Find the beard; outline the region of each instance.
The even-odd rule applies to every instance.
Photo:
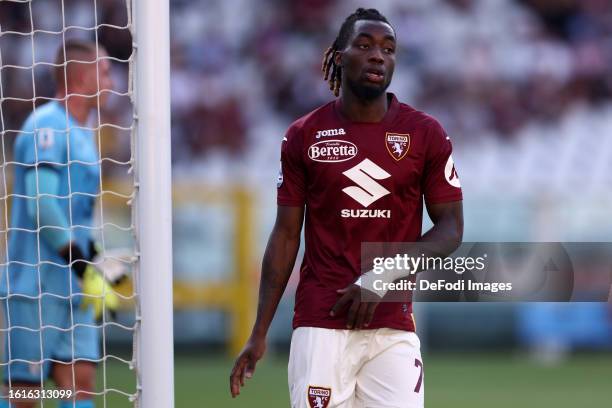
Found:
[[[373,84],[369,85],[365,85],[356,81],[347,78],[347,85],[351,92],[355,95],[360,99],[367,101],[373,100],[379,97],[385,93],[390,84],[390,80],[384,83],[379,85]]]

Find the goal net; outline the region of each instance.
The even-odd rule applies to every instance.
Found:
[[[40,406],[72,406],[77,399],[92,400],[96,407],[172,406],[172,343],[169,130],[169,100],[153,106],[152,99],[168,97],[167,1],[156,0],[133,3],[129,0],[0,0],[0,126],[2,162],[0,168],[0,294],[2,353],[0,372],[3,381],[0,402],[37,401]],[[96,368],[95,379],[85,373],[93,362]],[[148,64],[156,64],[157,73]]]

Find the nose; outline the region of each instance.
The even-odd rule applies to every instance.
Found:
[[[382,64],[384,63],[384,59],[382,51],[379,47],[372,47],[372,51],[370,53],[368,57],[368,61],[371,62],[375,63]]]

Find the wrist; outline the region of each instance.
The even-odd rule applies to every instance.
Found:
[[[75,242],[72,241],[59,250],[59,255],[66,261],[66,265],[70,266],[77,276],[78,278],[82,279],[83,276],[87,267],[87,263],[85,261],[89,260],[83,253],[80,248]]]
[[[379,297],[382,298],[387,294],[388,290],[386,285],[376,285],[375,282],[378,281],[387,282],[389,276],[382,274],[377,273],[371,270],[360,276],[354,283],[355,285],[359,286],[362,290],[366,290],[375,294]]]
[[[94,240],[92,239],[90,239],[88,243],[89,257],[90,260],[94,259],[100,252],[98,246]]]
[[[265,341],[265,340],[267,336],[267,329],[260,327],[255,326],[252,331],[250,336],[250,340],[257,341]]]
[[[58,250],[60,256],[65,260],[67,264],[84,258],[84,255],[77,244],[71,241]]]

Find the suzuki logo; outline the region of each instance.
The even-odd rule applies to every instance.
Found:
[[[386,179],[392,176],[369,159],[364,159],[363,161],[343,173],[346,176],[359,186],[345,187],[342,191],[347,194],[361,204],[362,206],[367,207],[377,200],[390,193],[390,192],[374,180]]]

